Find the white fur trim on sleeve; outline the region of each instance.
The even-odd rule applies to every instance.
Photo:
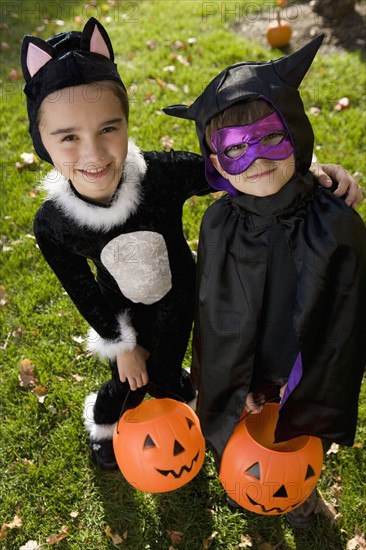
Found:
[[[118,320],[120,331],[120,335],[118,339],[114,340],[107,339],[100,337],[98,333],[92,328],[89,329],[87,341],[87,348],[91,351],[97,354],[102,358],[113,359],[118,355],[130,351],[135,348],[137,342],[135,329],[132,326],[128,313],[126,312],[119,315]]]
[[[97,393],[93,393],[88,395],[85,401],[83,413],[84,423],[85,428],[89,436],[92,441],[99,441],[107,439],[112,439],[114,430],[117,423],[109,424],[96,424],[94,417],[94,407],[97,397]]]

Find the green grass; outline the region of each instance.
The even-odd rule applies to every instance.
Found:
[[[161,114],[161,107],[175,103],[190,103],[214,75],[226,65],[246,58],[263,60],[280,55],[233,34],[230,27],[238,2],[161,1],[121,2],[107,11],[99,1],[96,9],[86,9],[84,3],[13,1],[1,2],[2,39],[11,49],[2,52],[1,77],[1,206],[3,257],[2,270],[3,304],[0,309],[1,329],[0,402],[0,526],[19,516],[22,521],[21,527],[10,529],[0,543],[2,549],[16,550],[30,540],[36,540],[45,550],[47,536],[60,534],[64,524],[69,528],[67,536],[56,545],[58,549],[89,550],[118,547],[130,550],[168,550],[171,543],[167,530],[184,532],[181,550],[201,550],[213,533],[211,549],[230,550],[246,548],[244,536],[251,538],[253,548],[342,550],[359,529],[365,531],[365,448],[341,448],[338,453],[326,457],[324,471],[319,486],[326,500],[336,505],[339,520],[333,525],[321,513],[312,532],[298,534],[287,527],[283,518],[259,516],[243,511],[232,511],[226,505],[224,492],[216,476],[211,457],[208,453],[203,469],[191,483],[175,492],[154,495],[138,492],[127,484],[119,472],[107,473],[92,468],[81,417],[84,398],[108,377],[108,367],[86,354],[78,339],[85,334],[87,327],[45,263],[32,236],[32,219],[43,198],[37,192],[37,184],[49,166],[41,162],[32,170],[18,170],[15,165],[23,152],[31,152],[21,80],[10,80],[9,73],[12,68],[20,70],[19,47],[23,34],[33,32],[44,38],[75,26],[74,17],[96,15],[105,23],[113,42],[120,71],[129,88],[131,103],[130,134],[143,149],[161,149],[160,139],[167,135],[174,137],[174,149],[198,150],[193,125],[186,121],[178,121]],[[321,160],[343,164],[348,170],[366,173],[364,155],[365,135],[364,99],[365,69],[361,57],[356,53],[326,56],[319,55],[304,82],[302,92],[307,109],[314,106],[321,107],[321,116],[311,116],[316,136],[317,154]],[[185,233],[190,242],[197,239],[201,215],[211,200],[210,198],[188,200],[184,212]],[[25,357],[35,366],[35,376],[48,393],[42,404],[33,392],[19,387],[18,366]],[[360,417],[356,442],[365,444],[366,409],[364,383],[360,401]],[[334,101],[343,96],[350,97],[350,109],[337,113],[333,109]],[[108,524],[113,534],[125,535],[124,543],[115,547],[104,531]],[[187,67],[178,60],[179,54],[191,64]],[[337,501],[335,487],[341,487],[341,498]],[[246,3],[254,8],[260,5],[260,1]],[[63,20],[66,24],[60,28],[54,20]],[[157,79],[174,86],[159,86]],[[155,44],[153,49],[148,49],[147,40]],[[175,72],[163,70],[173,64]],[[360,209],[365,220],[366,210],[363,205]]]

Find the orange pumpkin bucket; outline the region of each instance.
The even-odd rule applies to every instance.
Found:
[[[242,507],[258,514],[275,515],[286,513],[294,509],[303,503],[313,490],[320,476],[323,460],[323,453],[321,439],[311,436],[302,436],[280,443],[274,443],[274,433],[278,418],[279,410],[279,405],[274,403],[266,403],[261,413],[243,416],[241,420],[236,427],[224,451],[221,464],[219,477],[227,494]]]
[[[113,436],[113,444],[117,463],[125,479],[135,488],[145,492],[165,492],[172,491],[181,487],[193,479],[201,469],[204,460],[205,450],[205,444],[198,418],[189,406],[184,403],[169,398],[145,400],[139,406],[124,413],[118,423]]]

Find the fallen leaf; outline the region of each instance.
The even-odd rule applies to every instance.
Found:
[[[345,97],[343,97],[339,99],[335,102],[334,109],[336,111],[340,111],[348,108],[350,104],[350,102],[349,98]]]
[[[343,491],[343,487],[337,484],[334,484],[330,489],[330,491],[335,500],[336,505],[338,505],[340,500],[340,497]]]
[[[163,88],[167,86],[167,83],[163,80],[157,76],[156,81],[161,88]]]
[[[356,529],[355,537],[348,541],[346,549],[349,550],[365,550],[366,548],[366,542],[364,536],[364,534],[358,529]]]
[[[2,285],[0,285],[0,307],[2,307],[8,304],[8,301],[5,287]]]
[[[74,511],[70,513],[70,515],[73,519],[74,518],[78,517],[79,513],[80,512]]]
[[[32,153],[29,153],[23,152],[20,156],[24,162],[25,164],[30,165],[28,164],[33,164],[38,162],[36,155]]]
[[[179,40],[178,40],[174,42],[174,48],[179,50],[182,49],[186,49],[186,47],[185,43]]]
[[[7,537],[8,535],[8,526],[7,528],[6,524],[3,524],[0,530],[0,539],[3,539]]]
[[[9,44],[6,42],[2,42],[1,45],[1,51],[9,51],[11,49]]]
[[[81,343],[80,344],[84,342],[85,340],[85,338],[81,336],[73,336],[72,339],[74,341],[77,343]]]
[[[109,526],[107,525],[105,529],[105,533],[107,536],[107,537],[111,539],[114,544],[118,545],[123,543],[123,540],[120,535],[116,534],[113,535]]]
[[[171,83],[168,83],[167,86],[168,89],[172,91],[176,92],[180,89],[177,86]]]
[[[39,545],[37,541],[33,540],[29,540],[26,544],[21,546],[19,549],[20,550],[37,550],[39,547]]]
[[[333,454],[337,454],[339,451],[339,445],[333,442],[330,448],[327,452],[326,454],[328,455]]]
[[[34,367],[28,358],[23,359],[18,367],[19,373],[20,386],[26,388],[26,389],[37,385],[38,381],[35,377],[34,372]]]
[[[25,152],[20,155],[22,162],[16,162],[15,167],[19,170],[21,170],[25,168],[30,168],[34,169],[38,163],[38,160],[36,156],[32,153],[27,153]]]
[[[67,537],[68,533],[70,529],[68,526],[62,526],[61,531],[58,535],[52,535],[46,538],[46,542],[50,545],[56,544],[66,537]]]
[[[80,382],[84,380],[84,377],[77,374],[73,374],[72,377],[76,382]]]
[[[144,98],[144,102],[147,103],[155,103],[156,101],[156,97],[153,93],[149,92],[145,94]]]
[[[358,442],[354,443],[353,447],[355,448],[362,449],[363,447],[363,443],[361,442]]]
[[[22,522],[21,518],[17,515],[15,515],[14,519],[9,523],[5,523],[4,525],[10,529],[19,528],[22,526]]]
[[[316,505],[314,511],[315,514],[322,513],[333,525],[339,517],[334,506],[329,502],[325,500],[319,490],[319,495],[321,495],[317,498]]]
[[[179,63],[186,67],[190,66],[190,62],[185,58],[181,55],[179,53],[176,58]]]
[[[218,533],[219,532],[213,532],[210,536],[203,540],[203,548],[204,550],[208,550],[211,546],[213,542],[214,539]]]
[[[145,42],[146,45],[149,50],[155,50],[156,48],[156,42],[153,40],[149,40]]]
[[[309,113],[313,115],[314,116],[319,116],[321,113],[321,109],[317,107],[314,106],[309,109]]]
[[[14,68],[8,73],[8,78],[9,76],[10,80],[17,80],[21,78],[22,77],[21,72]]]
[[[173,546],[178,545],[181,543],[185,533],[168,529],[167,532],[170,538],[173,545]]]
[[[46,387],[39,385],[37,385],[32,391],[39,399],[44,398],[47,396],[48,391]]]
[[[169,151],[173,146],[174,141],[172,137],[168,135],[164,136],[163,136],[160,141],[162,148]]]
[[[240,548],[249,548],[253,546],[253,543],[251,537],[248,535],[241,535],[240,540],[241,541],[238,546]]]

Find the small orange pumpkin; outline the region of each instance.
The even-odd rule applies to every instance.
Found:
[[[286,21],[278,17],[277,19],[269,23],[266,32],[266,36],[269,43],[272,47],[278,48],[282,48],[288,45],[290,41],[292,34],[292,30],[290,24]]]
[[[226,493],[242,507],[259,514],[268,515],[276,515],[288,512],[302,504],[314,489],[320,476],[323,459],[322,445],[320,439],[312,436],[302,436],[280,443],[273,443],[275,427],[277,423],[279,411],[279,404],[267,403],[260,414],[244,415],[236,427],[223,453],[219,476]]]
[[[178,489],[193,479],[201,469],[204,460],[205,444],[197,416],[188,405],[168,398],[143,401],[139,406],[124,413],[118,423],[113,436],[113,444],[117,463],[126,480],[137,489],[146,492],[166,492]]]

